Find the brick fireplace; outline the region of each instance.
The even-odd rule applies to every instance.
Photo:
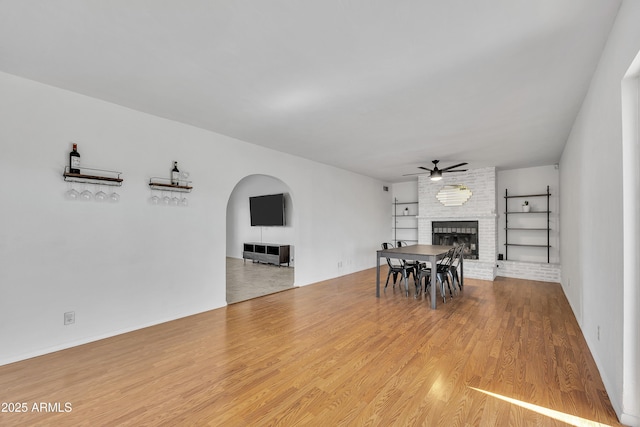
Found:
[[[466,172],[444,174],[443,179],[435,182],[430,180],[427,175],[421,175],[418,180],[418,200],[419,204],[418,227],[418,239],[421,244],[434,244],[434,237],[440,239],[440,233],[436,233],[436,229],[443,228],[434,226],[434,222],[470,222],[477,223],[476,238],[476,258],[465,257],[465,276],[478,279],[491,280],[495,279],[496,275],[497,242],[496,187],[496,175],[495,168],[472,169]],[[435,196],[445,185],[464,184],[472,193],[471,198],[461,206],[443,206]],[[451,226],[447,228],[463,228],[466,233],[468,227],[456,226]]]
[[[432,221],[432,240],[433,244],[440,245],[455,246],[464,245],[464,249],[463,253],[464,259],[478,259],[478,221]]]

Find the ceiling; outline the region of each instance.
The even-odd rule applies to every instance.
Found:
[[[467,161],[470,168],[493,166],[504,169],[557,164],[622,0],[412,0],[312,0],[246,0],[0,0],[0,70],[142,111],[391,182],[403,181],[421,165],[429,167],[432,159],[441,159],[440,167]]]

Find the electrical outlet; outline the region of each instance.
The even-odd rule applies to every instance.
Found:
[[[75,312],[71,311],[72,312],[65,312],[64,315],[64,325],[68,325],[76,323],[75,322]]]

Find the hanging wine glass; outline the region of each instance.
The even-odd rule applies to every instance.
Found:
[[[65,192],[65,197],[69,200],[77,200],[80,194],[78,191],[73,188],[73,184],[71,183],[69,183],[69,187],[68,191]]]
[[[166,195],[162,198],[162,202],[163,204],[168,206],[171,202],[171,198],[168,195],[164,194]]]
[[[109,200],[114,203],[119,201],[120,199],[120,195],[114,190],[109,196]]]
[[[104,192],[102,190],[100,186],[98,186],[98,192],[96,192],[95,197],[96,200],[101,202],[106,200],[107,198],[107,194]]]
[[[184,195],[180,200],[180,205],[185,207],[188,206],[188,200]]]
[[[175,196],[171,198],[171,205],[174,206],[178,206],[179,202],[179,198]]]
[[[67,198],[70,200],[76,200],[79,198],[80,194],[78,191],[72,188],[65,193]]]
[[[93,193],[89,190],[85,188],[80,194],[80,199],[84,201],[88,201],[92,199],[93,197]]]
[[[153,189],[151,192],[152,195],[149,200],[151,204],[156,205],[158,205],[160,202],[160,198],[156,193],[155,195]]]

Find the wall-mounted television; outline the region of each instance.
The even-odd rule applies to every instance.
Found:
[[[267,195],[250,197],[250,210],[251,226],[285,226],[285,194],[274,194],[272,195]]]

